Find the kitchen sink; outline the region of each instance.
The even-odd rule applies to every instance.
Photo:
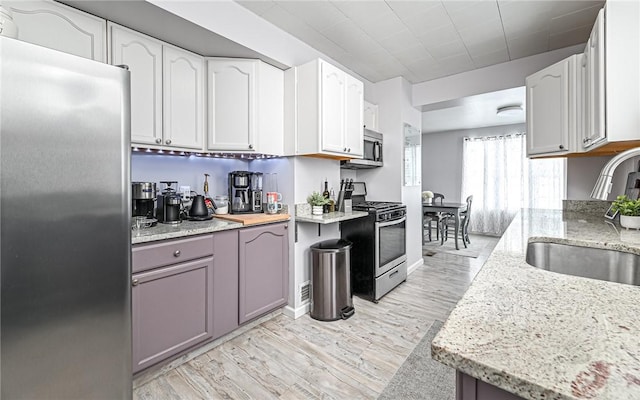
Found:
[[[526,262],[535,267],[558,273],[633,285],[640,285],[640,255],[611,250],[554,243],[538,242],[530,242],[527,247]]]

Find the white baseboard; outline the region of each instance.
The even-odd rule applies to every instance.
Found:
[[[415,263],[408,267],[407,272],[408,276],[409,275],[422,265],[424,264],[424,261],[421,257],[421,259],[415,262]]]
[[[310,305],[311,304],[307,303],[297,308],[294,308],[288,305],[283,308],[282,311],[283,314],[291,318],[296,319],[306,314],[310,311]]]

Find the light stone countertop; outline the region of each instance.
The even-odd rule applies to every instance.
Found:
[[[138,230],[132,230],[131,239],[133,245],[142,243],[177,238],[226,230],[242,228],[244,224],[218,219],[214,217],[211,221],[185,221],[175,225],[158,223],[157,225],[151,228]]]
[[[355,219],[368,216],[368,212],[360,211],[353,211],[348,213],[336,211],[337,212],[331,212],[320,215],[313,215],[311,212],[311,206],[307,203],[303,203],[299,204],[296,204],[295,208],[296,212],[295,218],[296,222],[301,222],[321,224],[329,224],[347,220]]]
[[[442,363],[476,378],[528,399],[640,399],[640,287],[565,275],[534,268],[524,261],[528,241],[543,241],[620,250],[640,255],[640,232],[623,230],[607,222],[599,215],[551,210],[523,210],[515,218],[461,300],[457,305],[432,343],[432,357]]]

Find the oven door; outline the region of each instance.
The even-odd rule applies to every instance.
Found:
[[[400,263],[406,260],[406,216],[402,218],[390,221],[380,222],[375,222],[375,276],[378,277],[396,266]]]

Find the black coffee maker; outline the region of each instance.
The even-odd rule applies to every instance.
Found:
[[[228,175],[229,197],[231,205],[230,213],[234,214],[249,213],[262,213],[262,173],[257,173],[246,171],[233,171]]]
[[[156,216],[159,222],[166,224],[177,224],[182,222],[180,216],[182,204],[182,200],[181,195],[177,193],[175,188],[179,184],[175,181],[161,181],[165,186],[161,194],[157,198],[157,211]],[[175,183],[175,187],[171,186]]]
[[[155,212],[155,204],[157,192],[156,191],[156,182],[132,182],[132,217],[142,216],[148,218],[154,218]]]

